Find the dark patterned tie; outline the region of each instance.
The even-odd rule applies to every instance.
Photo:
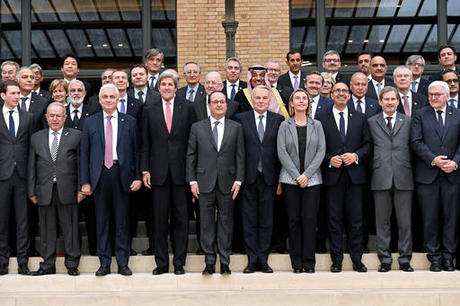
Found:
[[[339,124],[339,130],[342,140],[345,141],[345,134],[346,136],[345,129],[345,121],[343,116],[344,114],[343,112],[339,112],[340,117]]]
[[[139,101],[141,101],[143,104],[144,102],[143,93],[144,95],[143,91],[139,91],[138,93],[138,97]]]
[[[74,116],[73,119],[73,123],[75,128],[78,128],[80,120],[78,116],[79,111],[76,108],[73,112]]]
[[[438,110],[436,111],[438,115],[438,122],[440,130],[441,135],[443,135],[444,129],[444,125],[442,115],[443,111],[442,110]]]
[[[387,127],[388,127],[391,132],[392,130],[392,124],[391,119],[392,121],[392,117],[388,117],[386,118],[387,120]]]
[[[15,125],[13,117],[14,110],[10,110],[9,113],[10,113],[9,118],[9,130],[11,137],[14,140],[12,141],[16,140],[15,127]]]

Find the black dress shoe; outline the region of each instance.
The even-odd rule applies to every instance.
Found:
[[[206,264],[206,266],[204,270],[202,272],[203,275],[211,275],[215,273],[215,265],[210,264]]]
[[[379,268],[378,271],[379,272],[389,272],[391,269],[391,264],[387,263],[382,263]]]
[[[444,263],[442,268],[443,268],[444,271],[451,272],[455,271],[455,269],[452,263],[453,262],[448,262]]]
[[[18,269],[18,274],[25,275],[30,275],[30,271],[27,265],[28,264],[19,264]]]
[[[118,266],[118,274],[126,276],[131,276],[132,274],[132,272],[128,266],[127,265],[125,266]]]
[[[430,271],[435,272],[440,272],[442,271],[441,266],[439,262],[432,262],[430,266]]]
[[[362,273],[367,272],[367,268],[364,264],[360,263],[356,264],[353,264],[353,269],[354,271]]]
[[[302,272],[311,274],[314,273],[315,273],[315,269],[310,267],[303,267],[302,270]]]
[[[264,263],[260,265],[259,271],[263,273],[273,273],[273,269],[266,263]]]
[[[67,268],[67,271],[68,275],[72,276],[76,276],[80,275],[80,273],[78,269],[79,268]]]
[[[168,267],[158,267],[156,268],[152,271],[153,276],[154,275],[161,275],[165,273],[168,273],[169,269]]]
[[[142,250],[142,255],[146,256],[150,256],[154,255],[154,249],[149,247],[149,248],[143,251]]]
[[[400,270],[404,271],[405,272],[414,272],[414,270],[411,266],[410,263],[403,263],[401,264],[400,265]]]
[[[293,271],[293,273],[298,274],[302,273],[302,269],[300,268],[294,268]]]
[[[53,268],[45,269],[40,268],[36,271],[34,271],[30,272],[30,275],[34,276],[38,276],[49,275],[56,274],[56,272],[55,267],[51,267]]]
[[[137,253],[134,249],[130,248],[130,256],[136,256],[137,254]]]
[[[331,272],[334,273],[338,273],[342,272],[342,265],[338,264],[332,264],[332,265],[330,269]]]
[[[179,265],[175,265],[174,268],[174,274],[177,275],[181,275],[185,274],[185,270],[184,270],[183,266]]]
[[[254,264],[249,264],[244,268],[243,273],[246,273],[247,274],[256,272],[256,265]]]
[[[98,270],[96,271],[95,275],[98,276],[104,276],[111,273],[110,268],[110,266],[100,266]]]
[[[224,264],[221,264],[220,270],[220,274],[225,275],[230,275],[231,273],[231,271],[228,265]]]

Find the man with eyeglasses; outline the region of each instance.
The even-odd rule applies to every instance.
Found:
[[[348,246],[354,270],[358,272],[367,272],[367,268],[361,261],[363,250],[362,246],[363,236],[363,188],[367,181],[366,161],[369,157],[371,149],[370,142],[370,135],[366,118],[364,114],[352,111],[347,105],[350,98],[348,86],[343,81],[334,85],[331,95],[335,105],[327,112],[319,114],[316,118],[322,123],[326,140],[326,153],[323,165],[323,183],[326,188],[326,199],[329,219],[328,228],[331,260],[332,260],[331,272],[337,273],[342,271],[343,251],[343,234],[345,226],[348,242]]]
[[[199,99],[205,99],[206,95],[204,86],[200,84],[201,73],[201,69],[200,65],[196,62],[187,62],[183,67],[183,71],[185,79],[188,85],[183,87],[177,90],[176,95],[188,100],[188,101],[193,102]]]
[[[459,106],[459,94],[458,96],[459,90],[459,76],[457,72],[452,70],[445,70],[443,74],[443,81],[447,83],[449,87],[449,97],[447,102],[449,106],[456,108],[460,107]]]
[[[104,86],[105,84],[112,83],[112,75],[115,70],[114,68],[107,68],[102,72],[101,77],[101,85]],[[86,99],[88,100],[83,102],[88,105],[93,110],[94,110],[98,109],[99,103],[99,97],[98,93]],[[87,96],[89,96],[88,91],[86,95]],[[85,87],[85,92],[86,90],[86,85]]]
[[[340,56],[338,52],[334,50],[328,50],[323,56],[323,62],[322,64],[324,71],[330,73],[335,83],[342,82],[343,82],[348,85],[350,80],[349,76],[343,74],[339,72],[339,70],[341,66],[341,61]]]
[[[406,65],[412,72],[412,76],[411,91],[421,94],[428,97],[428,86],[430,82],[422,77],[424,70],[425,62],[424,58],[420,55],[410,55],[406,61]]]
[[[442,70],[438,73],[430,76],[429,81],[432,82],[436,80],[442,80],[442,75],[445,70],[452,70],[456,71],[460,70],[455,66],[455,63],[457,59],[457,55],[456,51],[454,47],[450,45],[444,45],[439,47],[438,52],[438,60],[442,67]]]
[[[278,91],[283,101],[286,105],[287,106],[289,102],[290,95],[292,91],[290,88],[283,85],[278,82],[281,72],[280,65],[276,62],[271,61],[266,63],[265,68],[266,68],[268,81],[269,81],[272,88],[276,88]]]
[[[444,81],[435,81],[429,85],[429,100],[430,106],[415,112],[412,118],[411,133],[411,146],[416,155],[415,172],[414,178],[416,183],[417,194],[422,213],[425,246],[428,260],[431,262],[430,271],[436,272],[445,271],[454,271],[453,258],[456,248],[457,237],[458,203],[460,177],[458,171],[458,165],[460,161],[460,111],[447,104],[449,96],[449,87]]]
[[[399,112],[407,116],[411,117],[413,113],[417,110],[422,108],[427,105],[428,105],[428,101],[426,97],[420,94],[411,91],[412,71],[406,66],[398,66],[393,72],[393,76],[394,82],[398,91],[398,96],[399,100],[398,111]]]
[[[30,65],[29,67],[33,72],[35,76],[33,91],[33,93],[45,98],[50,102],[51,100],[51,96],[50,92],[42,88],[41,87],[41,83],[43,82],[43,78],[42,69],[37,63]]]

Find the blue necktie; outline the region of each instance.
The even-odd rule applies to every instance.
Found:
[[[448,103],[451,107],[456,108],[455,103],[455,99],[451,98],[448,100]]]
[[[438,110],[436,111],[438,115],[438,122],[440,130],[441,135],[443,135],[444,130],[444,126],[442,116],[443,111],[442,110]]]
[[[9,120],[9,129],[11,137],[14,140],[16,140],[15,127],[13,116],[14,110],[10,110],[9,113],[10,113]]]
[[[125,104],[124,105],[125,99],[120,99],[121,106],[120,107],[120,112],[124,114],[126,113]]]
[[[345,141],[345,121],[343,116],[344,114],[343,112],[339,112],[340,117],[339,124],[339,131],[343,141]]]
[[[356,111],[360,113],[363,113],[361,105],[362,101],[360,100],[358,100],[357,103]]]
[[[412,81],[412,85],[411,90],[414,92],[418,91],[417,90],[417,88],[416,87],[418,82],[416,81]]]
[[[234,84],[230,85],[232,86],[231,95],[230,99],[233,100],[236,93],[235,88],[236,85]]]

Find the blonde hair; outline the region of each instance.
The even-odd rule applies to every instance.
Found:
[[[49,87],[50,92],[52,95],[52,93],[57,87],[62,86],[66,92],[67,94],[68,92],[68,86],[67,82],[63,79],[56,79],[52,81]]]

